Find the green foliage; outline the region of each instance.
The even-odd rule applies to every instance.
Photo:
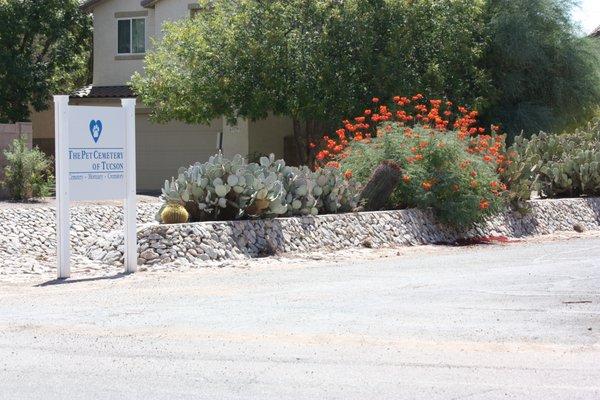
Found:
[[[167,205],[177,203],[185,206],[189,213],[191,221],[214,220],[223,220],[254,217],[270,217],[286,215],[315,215],[321,212],[334,212],[349,211],[356,207],[357,197],[357,186],[355,182],[346,180],[337,168],[324,168],[315,172],[306,167],[299,168],[286,166],[284,160],[275,160],[273,154],[269,157],[261,157],[259,163],[247,163],[239,154],[230,160],[219,154],[212,157],[204,164],[198,163],[187,168],[180,168],[178,177],[165,182],[161,197],[165,203],[159,212],[159,216]]]
[[[387,98],[397,93],[422,93],[429,97],[449,98],[483,111],[488,122],[501,123],[508,133],[537,132],[540,128],[557,130],[585,119],[600,97],[599,58],[588,40],[577,37],[568,16],[573,2],[560,0],[414,0],[272,0],[213,0],[211,11],[191,19],[165,25],[165,36],[146,57],[145,75],[137,74],[131,79],[135,90],[154,111],[154,118],[161,121],[174,119],[200,124],[222,115],[234,119],[239,116],[254,119],[266,117],[268,112],[293,117],[298,146],[305,148],[306,140],[321,136],[331,122],[362,112],[361,108],[373,96]]]
[[[29,149],[24,138],[14,140],[4,154],[6,158],[7,164],[4,170],[4,179],[1,185],[8,190],[10,197],[14,200],[21,201],[50,195],[54,185],[54,180],[51,171],[52,164],[46,155],[37,148]]]
[[[480,155],[469,152],[468,141],[461,139],[457,132],[440,133],[418,125],[413,129],[406,128],[397,123],[385,123],[381,131],[386,133],[370,141],[352,142],[348,156],[341,161],[341,170],[350,170],[359,181],[366,181],[374,169],[384,160],[391,160],[399,164],[403,170],[403,176],[392,198],[391,207],[414,207],[423,209],[432,208],[441,221],[459,227],[468,227],[501,210],[503,205],[502,192],[494,164],[485,162]]]
[[[542,132],[527,139],[521,136],[517,137],[511,151],[514,160],[507,172],[508,176],[522,188],[522,192],[517,192],[518,197],[527,199],[531,190],[537,190],[542,197],[571,197],[584,195],[593,196],[600,196],[600,122],[596,121],[583,130],[577,130],[573,133],[557,135],[548,134]]]
[[[0,67],[0,121],[14,122],[28,120],[30,106],[39,111],[46,108],[51,95],[61,92],[65,93],[89,81],[91,49],[92,45],[91,18],[79,11],[79,0],[2,0],[0,4]]]
[[[600,101],[600,59],[598,55],[598,45],[588,38],[580,38],[575,34],[576,30],[570,18],[574,2],[570,0],[488,0],[485,13],[487,46],[482,59],[482,66],[489,73],[494,89],[488,94],[489,104],[482,110],[490,121],[501,122],[504,130],[514,136],[524,131],[526,135],[544,130],[557,132],[587,121]]]
[[[476,65],[475,61],[482,51],[483,43],[478,41],[482,8],[481,1],[457,0],[452,2],[428,1],[408,2],[404,0],[350,0],[344,1],[322,0],[277,0],[271,1],[249,0],[218,0],[211,2],[212,10],[195,18],[164,25],[165,37],[146,58],[145,74],[136,74],[132,79],[133,86],[143,102],[153,108],[154,118],[160,121],[175,119],[193,123],[204,123],[222,115],[233,119],[239,116],[254,119],[266,117],[268,112],[293,117],[298,146],[305,149],[307,138],[321,136],[330,122],[352,113],[357,113],[372,95],[419,91],[470,100],[486,85],[485,74]]]

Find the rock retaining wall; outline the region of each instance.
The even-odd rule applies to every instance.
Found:
[[[56,209],[52,207],[41,207],[33,205],[24,205],[20,207],[12,204],[9,208],[0,208],[0,263],[11,260],[11,257],[26,255],[41,260],[56,256]],[[119,261],[122,257],[122,248],[123,236],[122,232],[123,210],[122,206],[97,205],[71,207],[71,231],[70,240],[73,254],[87,256],[97,261],[111,263]],[[154,222],[156,213],[160,205],[156,203],[138,203],[137,216],[138,224],[147,225]],[[90,257],[90,249],[97,246],[110,249],[104,252],[98,251]]]
[[[460,232],[436,223],[431,213],[417,210],[403,210],[258,220],[195,223],[178,225],[157,225],[153,217],[159,207],[159,203],[138,203],[139,263],[144,264],[168,263],[177,261],[198,264],[209,261],[244,259],[282,252],[305,252],[366,246],[373,247],[453,242],[459,239],[480,236],[499,236],[518,237],[553,233],[559,231],[571,231],[576,223],[588,230],[600,230],[600,198],[577,199],[539,200],[531,202],[531,212],[523,216],[515,212],[507,212],[468,232]],[[34,261],[39,263],[54,262],[56,255],[55,209],[51,207],[14,207],[0,210],[0,266],[18,259],[20,263]],[[122,208],[115,206],[86,206],[72,207],[71,240],[73,255],[83,260],[116,265],[121,264],[123,256]]]
[[[156,225],[143,228],[139,233],[140,254],[139,263],[144,264],[164,263],[179,260],[195,263],[211,260],[240,259],[283,252],[307,252],[316,250],[339,249],[360,246],[412,245],[451,242],[461,239],[482,236],[497,236],[518,237],[553,233],[559,231],[572,231],[576,223],[588,230],[600,230],[600,198],[582,199],[540,200],[531,202],[531,211],[525,215],[514,212],[507,212],[468,232],[461,232],[436,223],[431,213],[418,210],[406,210],[371,212],[264,220],[211,222],[177,225]]]

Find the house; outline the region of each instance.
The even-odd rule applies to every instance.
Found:
[[[82,88],[71,95],[70,105],[95,105],[120,106],[120,98],[135,97],[127,84],[135,71],[143,71],[145,54],[152,48],[153,40],[160,40],[162,34],[161,27],[164,22],[190,17],[201,11],[200,6],[195,0],[87,0],[82,3],[82,9],[93,15],[94,40],[93,57],[93,85]],[[215,119],[209,125],[192,125],[179,122],[156,124],[149,120],[150,109],[139,103],[136,110],[137,183],[139,192],[154,192],[182,166],[186,166],[198,161],[202,162],[217,151],[218,142],[226,156],[273,153],[278,157],[284,157],[284,137],[291,134],[293,130],[291,119],[272,117],[259,121],[240,120],[236,126],[229,126],[224,118]],[[32,115],[34,143],[47,152],[53,152],[54,144],[53,109]]]

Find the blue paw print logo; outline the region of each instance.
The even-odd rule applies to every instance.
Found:
[[[98,143],[103,128],[102,123],[100,120],[91,120],[89,126],[90,132],[93,139],[95,143]]]

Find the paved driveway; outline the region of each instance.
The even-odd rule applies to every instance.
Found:
[[[214,269],[180,273],[144,273],[121,278],[34,287],[20,285],[0,286],[0,399],[471,399],[600,399],[600,239],[581,239],[561,242],[439,250],[386,259],[348,262],[342,264],[308,263],[304,265]]]

